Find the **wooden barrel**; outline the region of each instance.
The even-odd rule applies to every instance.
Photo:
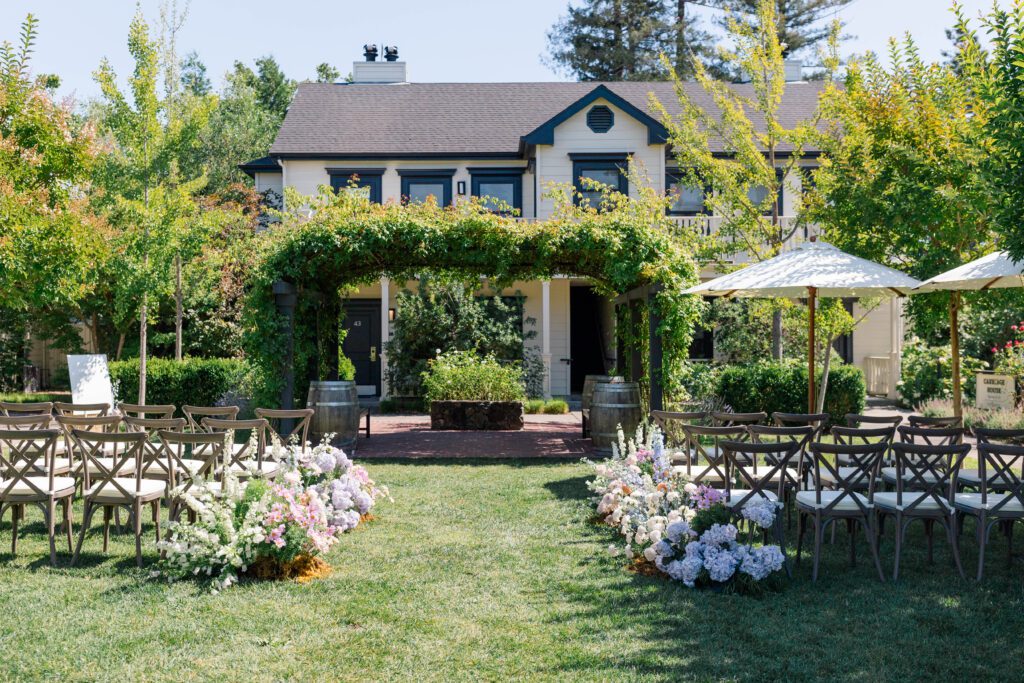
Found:
[[[581,401],[581,408],[584,410],[590,409],[595,385],[599,383],[614,382],[623,382],[624,378],[620,376],[598,375],[586,375],[583,387]]]
[[[612,444],[617,441],[617,431],[620,425],[627,438],[631,438],[642,418],[639,384],[632,382],[606,382],[595,384],[590,411],[590,433],[595,447],[599,453],[610,454]]]
[[[358,433],[360,407],[355,381],[315,381],[310,383],[307,400],[307,407],[315,410],[310,427],[310,440],[315,444],[320,442],[326,434],[335,434],[332,444],[348,451],[354,451]]]

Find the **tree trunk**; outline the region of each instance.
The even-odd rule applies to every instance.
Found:
[[[772,336],[771,340],[772,348],[772,358],[775,360],[782,360],[782,311],[778,309],[773,312],[772,321]]]
[[[827,390],[830,368],[830,363],[833,350],[834,338],[830,338],[825,349],[821,382],[816,395],[816,412],[820,413],[824,412],[825,397]]]
[[[615,49],[619,52],[620,62],[617,66],[618,76],[618,80],[626,80],[628,71],[625,61],[627,52],[625,43],[623,26],[624,22],[622,12],[621,0],[613,0],[613,32],[615,45]]]
[[[142,303],[140,311],[140,344],[139,357],[140,361],[139,370],[139,384],[138,403],[145,406],[146,398],[147,354],[147,321],[148,293],[143,293]]]
[[[175,357],[176,361],[182,361],[182,324],[183,320],[182,289],[182,267],[180,253],[175,258],[175,279],[176,277],[175,290],[176,316],[175,323]]]
[[[123,350],[126,339],[126,335],[122,331],[119,335],[118,345],[117,346],[115,356],[115,360],[120,360],[122,355]]]
[[[684,74],[687,73],[686,64],[688,53],[686,37],[686,18],[685,13],[687,0],[677,0],[676,51],[676,56],[675,65],[676,71],[680,78],[684,78]]]
[[[97,354],[102,352],[102,346],[100,338],[100,331],[98,318],[98,314],[94,312],[91,318],[91,323],[93,342],[93,352]]]

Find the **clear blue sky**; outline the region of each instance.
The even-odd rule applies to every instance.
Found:
[[[179,53],[197,50],[216,86],[235,60],[249,61],[272,52],[291,78],[312,77],[316,63],[328,61],[347,74],[365,42],[398,44],[412,81],[536,81],[565,80],[542,63],[548,28],[565,10],[567,0],[336,0],[329,2],[304,0],[192,0],[186,25],[179,35]],[[132,68],[126,45],[127,28],[136,6],[135,0],[3,0],[0,4],[0,40],[16,40],[18,26],[28,11],[34,13],[41,21],[34,70],[59,74],[63,80],[61,92],[82,99],[98,94],[91,74],[105,55],[121,77]],[[857,0],[840,14],[854,38],[843,46],[846,53],[884,50],[888,37],[910,31],[918,41],[925,57],[936,59],[947,45],[943,30],[953,23],[947,0]],[[143,0],[141,5],[152,26],[157,26],[159,0]],[[963,0],[971,16],[992,5],[991,0]],[[709,9],[696,11],[708,17]]]

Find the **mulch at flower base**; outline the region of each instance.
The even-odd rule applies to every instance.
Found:
[[[668,579],[669,577],[658,569],[656,565],[652,562],[647,560],[641,556],[636,556],[627,567],[627,571],[644,576],[661,578],[662,579]]]
[[[264,556],[257,559],[246,573],[260,580],[294,580],[301,584],[329,576],[333,570],[329,564],[317,557],[305,555],[300,555],[290,562],[284,563],[272,557]]]

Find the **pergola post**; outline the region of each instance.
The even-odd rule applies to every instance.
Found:
[[[295,310],[297,303],[297,289],[290,283],[282,281],[276,281],[273,285],[273,290],[277,312],[286,319],[286,338],[283,379],[280,397],[280,408],[289,409],[294,407],[294,388],[295,384],[294,361]],[[286,428],[282,424],[282,429]]]
[[[381,295],[381,345],[379,353],[381,390],[380,399],[386,399],[389,394],[389,387],[387,381],[387,351],[386,353],[387,344],[390,338],[390,322],[389,318],[390,296],[390,279],[387,277],[381,277],[380,281]]]
[[[649,338],[650,403],[650,410],[663,410],[664,406],[663,367],[663,355],[662,338],[659,330],[662,321],[656,302],[656,295],[659,291],[659,287],[651,287],[648,291],[647,297],[649,326],[648,332]]]

